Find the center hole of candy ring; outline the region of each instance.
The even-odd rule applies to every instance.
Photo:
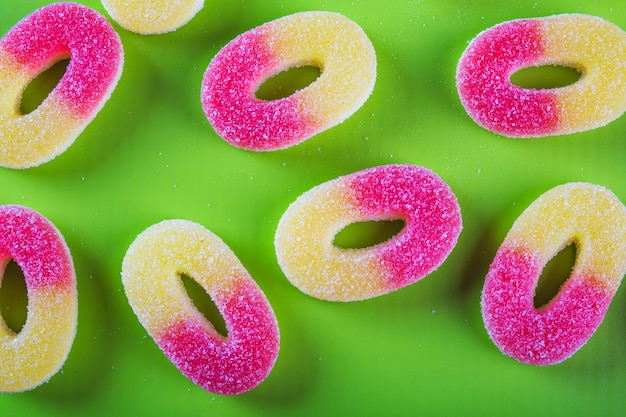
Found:
[[[304,65],[290,68],[275,75],[264,81],[260,86],[255,93],[256,98],[267,101],[275,100],[287,97],[304,88],[313,83],[321,74],[321,70],[318,66],[312,65]]]
[[[533,66],[520,69],[511,75],[510,79],[511,83],[517,86],[528,89],[548,89],[564,87],[572,84],[578,81],[582,74],[574,67],[558,65],[543,65],[541,66]]]
[[[181,274],[181,280],[188,295],[199,312],[208,320],[209,320],[217,332],[227,338],[228,333],[225,321],[211,297],[207,293],[204,288],[193,279],[186,275]]]
[[[550,302],[557,294],[562,286],[571,275],[576,259],[576,245],[571,243],[556,254],[545,266],[541,274],[535,290],[534,301],[535,308],[541,308]]]
[[[22,95],[20,105],[20,110],[22,114],[28,114],[37,109],[59,82],[65,73],[70,60],[71,59],[63,57],[41,73],[27,85]]]
[[[338,247],[346,249],[360,249],[373,246],[388,241],[398,234],[406,225],[405,221],[400,219],[394,219],[392,220],[378,220],[354,222],[345,227],[335,235],[333,244]]]
[[[6,263],[0,283],[0,315],[9,329],[17,334],[21,331],[26,322],[27,317],[28,295],[24,276],[22,271],[18,264],[11,260]]]

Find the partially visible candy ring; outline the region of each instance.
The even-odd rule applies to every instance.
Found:
[[[130,1],[126,0],[102,0],[103,6],[115,21],[127,30],[141,34],[159,34],[173,31],[189,22],[202,8],[204,4],[204,0],[137,0]]]
[[[238,394],[254,388],[268,376],[276,360],[279,349],[279,332],[275,316],[264,294],[225,243],[204,227],[187,220],[167,220],[152,226],[140,234],[129,248],[123,260],[122,281],[131,306],[139,320],[165,354],[183,374],[196,384],[208,391],[220,394]],[[188,276],[200,284],[211,297],[225,320],[228,336],[222,336],[196,308],[186,292],[181,279],[181,274]]]
[[[428,275],[444,261],[455,246],[462,227],[461,214],[455,195],[441,178],[425,168],[411,165],[388,165],[371,168],[335,179],[315,187],[302,195],[291,204],[280,220],[275,237],[276,252],[279,264],[292,284],[305,293],[320,299],[334,301],[353,301],[375,297],[402,288]],[[404,219],[405,226],[398,235],[387,241],[371,247],[359,249],[346,249],[335,246],[333,242],[336,234],[351,223],[362,221]]]
[[[457,71],[457,87],[461,101],[470,116],[480,125],[498,134],[513,137],[535,137],[573,133],[592,129],[603,126],[622,115],[626,108],[626,32],[615,25],[597,17],[579,14],[564,14],[547,17],[515,20],[499,24],[479,34],[469,45],[459,61]],[[578,81],[568,86],[550,89],[527,89],[512,84],[510,78],[513,73],[528,66],[558,65],[575,68],[581,74]]]
[[[584,345],[601,323],[626,270],[626,209],[613,193],[600,186],[583,183],[571,183],[556,187],[542,195],[525,210],[515,222],[498,251],[487,275],[482,294],[482,313],[489,336],[503,353],[520,362],[537,365],[555,364],[568,358]],[[534,308],[534,293],[543,268],[551,258],[570,243],[576,244],[577,258],[570,276],[554,298],[543,307]]]
[[[72,258],[66,243],[58,230],[43,216],[26,207],[9,205],[0,207],[0,270],[3,271],[11,259],[22,269],[27,290],[28,300],[26,321],[22,329],[17,334],[7,326],[6,322],[0,317],[0,392],[19,392],[32,389],[45,382],[59,370],[67,358],[75,336],[77,324],[77,294],[76,281]]]
[[[226,45],[211,61],[203,78],[201,94],[202,106],[209,121],[219,135],[234,146],[255,151],[268,151],[289,147],[342,122],[360,108],[372,92],[376,74],[376,59],[373,46],[361,27],[351,20],[337,13],[325,12],[302,12],[283,17],[243,33]],[[285,70],[300,66],[315,66],[320,68],[321,74],[313,83],[285,98],[269,101],[257,99],[255,93],[264,81]]]
[[[42,164],[65,151],[104,105],[116,85],[121,74],[123,62],[123,51],[119,37],[107,20],[96,11],[75,3],[56,3],[41,8],[23,19],[0,40],[0,90],[3,94],[0,103],[0,146],[3,150],[0,156],[0,165],[13,168],[25,168]],[[30,114],[22,114],[20,110],[21,96],[28,84],[41,73],[57,62],[68,57],[69,61],[65,74],[46,99]]]

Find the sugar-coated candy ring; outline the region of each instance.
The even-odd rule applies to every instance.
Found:
[[[152,226],[140,234],[132,244],[124,257],[122,271],[123,285],[131,306],[139,320],[164,353],[185,376],[205,390],[220,394],[238,394],[254,388],[268,376],[276,360],[279,349],[279,332],[275,316],[264,294],[225,243],[201,225],[185,220],[167,220]],[[223,337],[196,308],[186,292],[181,280],[181,274],[188,276],[200,284],[209,294],[224,318],[228,335]]]
[[[77,324],[77,294],[76,281],[72,258],[66,243],[58,230],[50,222],[37,212],[22,206],[0,206],[0,268],[3,272],[9,261],[13,260],[22,270],[27,290],[28,300],[26,322],[17,335],[0,316],[0,392],[19,392],[35,388],[45,382],[59,370],[67,358],[75,336]]]
[[[124,0],[102,0],[102,4],[107,11],[116,22],[125,29],[134,32],[141,34],[159,34],[174,31],[189,22],[202,8],[204,4],[204,0],[136,0],[132,1]]]
[[[376,60],[374,48],[364,31],[353,21],[337,13],[325,12],[301,12],[277,19],[243,33],[222,48],[209,65],[203,79],[201,93],[202,106],[209,121],[219,135],[234,146],[255,151],[268,151],[289,147],[342,122],[360,108],[372,92],[376,74]],[[313,83],[285,98],[267,101],[256,98],[255,93],[265,80],[287,69],[308,65],[319,67],[322,73]]]
[[[626,209],[613,193],[600,186],[583,183],[571,183],[556,187],[542,195],[525,210],[515,222],[498,251],[487,275],[482,294],[482,313],[489,336],[503,353],[523,363],[542,365],[555,364],[568,358],[584,345],[601,323],[626,270]],[[577,258],[570,276],[553,299],[540,309],[534,307],[534,294],[542,269],[551,258],[570,243],[576,244]]]
[[[546,17],[515,20],[501,23],[481,33],[471,42],[460,59],[457,70],[457,85],[460,99],[470,116],[480,125],[501,135],[513,137],[535,137],[573,133],[592,129],[603,126],[622,115],[626,107],[626,76],[624,56],[626,56],[626,33],[617,26],[598,17],[579,14],[565,14]],[[528,66],[558,65],[575,68],[581,74],[579,80],[568,86],[550,89],[527,89],[512,84],[510,78],[513,73]]]
[[[0,165],[13,168],[25,168],[35,166],[50,160],[67,149],[95,116],[109,97],[121,74],[123,62],[123,51],[119,37],[107,20],[96,11],[75,3],[56,3],[40,8],[16,24],[0,41],[0,90],[4,94],[0,104],[0,145],[3,151],[0,155]],[[41,73],[57,62],[69,58],[69,62],[64,75],[45,100],[32,113],[22,114],[20,110],[21,96],[28,84]]]
[[[462,225],[460,211],[455,195],[444,181],[430,170],[412,165],[387,165],[368,169],[337,178],[317,186],[302,195],[291,204],[280,220],[275,237],[276,254],[280,265],[290,282],[303,292],[319,299],[334,301],[350,301],[366,299],[388,293],[408,285],[428,275],[444,261],[456,244]],[[354,249],[337,247],[333,242],[337,233],[350,224],[360,221],[389,220],[403,219],[406,225],[396,236],[385,242],[366,248]]]

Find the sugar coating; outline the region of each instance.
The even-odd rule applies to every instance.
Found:
[[[140,234],[131,245],[123,260],[122,280],[130,305],[144,327],[164,353],[185,376],[204,389],[218,394],[238,394],[254,388],[269,375],[279,352],[279,331],[275,316],[267,299],[231,250],[217,236],[198,224],[185,220],[167,220],[152,226]],[[207,291],[225,320],[228,336],[222,336],[196,308],[186,292],[180,278],[181,274],[191,277]]]
[[[102,0],[103,6],[115,21],[126,30],[145,35],[172,32],[188,23],[204,6],[204,0],[135,0],[131,1],[123,0]]]
[[[560,120],[559,133],[570,133],[588,130],[603,126],[621,116],[626,109],[626,42],[626,32],[616,25],[598,17],[578,14],[568,14],[542,19],[542,31],[544,40],[544,58],[547,62],[575,67],[581,74],[580,81],[568,87],[555,89],[554,93],[559,104]]]
[[[269,151],[289,147],[344,121],[363,105],[373,90],[376,74],[376,58],[373,46],[361,27],[351,20],[337,13],[316,11],[292,14],[264,24],[241,34],[222,48],[210,63],[204,75],[201,91],[201,102],[208,120],[219,135],[234,146],[255,151]],[[315,66],[320,68],[321,74],[313,83],[287,97],[270,101],[259,100],[255,95],[256,91],[266,80],[283,71],[300,66]]]
[[[24,275],[28,297],[26,322],[20,332],[16,334],[0,316],[0,392],[19,392],[32,389],[47,381],[61,368],[69,353],[75,336],[77,323],[77,294],[75,274],[71,255],[60,232],[46,219],[38,213],[28,208],[20,206],[0,206],[0,267],[2,272],[11,259],[18,264]]]
[[[0,165],[13,168],[25,168],[35,166],[54,158],[68,148],[104,105],[120,78],[123,64],[123,51],[119,37],[107,20],[96,11],[75,3],[55,3],[39,9],[16,24],[0,41],[0,89],[3,93],[3,98],[0,102]],[[30,114],[21,114],[20,107],[22,93],[31,81],[58,61],[70,58],[65,74],[46,99]]]
[[[233,279],[231,292],[216,296],[216,303],[222,306],[222,312],[227,319],[229,336],[228,341],[217,335],[197,320],[184,320],[173,325],[162,334],[157,343],[172,362],[189,378],[198,385],[209,391],[224,394],[237,394],[252,389],[265,379],[273,366],[278,352],[278,332],[276,321],[267,301],[254,282],[243,277]]]
[[[563,14],[547,17],[515,20],[501,23],[482,32],[474,38],[464,52],[458,63],[456,79],[460,99],[469,115],[481,126],[498,134],[513,137],[537,137],[573,133],[601,127],[621,116],[626,108],[626,64],[623,57],[626,52],[626,33],[617,26],[598,17],[579,14]],[[530,66],[560,65],[577,69],[581,75],[578,81],[565,87],[546,89],[527,89],[512,84],[509,77],[519,70]]]
[[[280,220],[275,237],[276,254],[281,268],[292,284],[305,293],[320,299],[334,301],[352,301],[370,298],[385,294],[413,283],[432,272],[444,261],[455,246],[462,227],[460,210],[455,196],[447,184],[433,172],[425,168],[412,165],[387,165],[368,169],[337,178],[317,186],[303,194],[290,205]],[[406,225],[400,233],[387,241],[367,248],[357,249],[339,248],[333,244],[335,235],[349,224],[360,221],[390,220],[403,219]]]
[[[536,365],[548,365],[558,363],[568,358],[584,345],[601,323],[626,270],[626,209],[613,193],[601,186],[584,183],[570,183],[556,187],[542,195],[525,210],[515,222],[498,251],[487,275],[482,294],[481,304],[483,317],[488,334],[503,353],[521,362]],[[577,258],[571,274],[558,293],[549,303],[539,308],[534,308],[534,293],[543,268],[551,258],[571,243],[576,244]]]
[[[471,117],[480,125],[495,132],[508,136],[545,135],[555,131],[559,123],[556,100],[550,90],[538,90],[522,88],[510,83],[510,76],[519,69],[539,64],[543,54],[543,46],[541,36],[540,25],[536,19],[526,19],[503,23],[479,34],[470,44],[459,61],[457,72],[457,88],[462,102]]]

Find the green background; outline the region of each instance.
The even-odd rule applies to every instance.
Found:
[[[109,102],[71,147],[51,162],[26,170],[0,169],[0,204],[23,204],[42,213],[60,229],[73,253],[79,288],[79,326],[73,348],[62,370],[41,387],[21,394],[0,394],[0,415],[40,416],[103,415],[283,416],[358,415],[491,416],[622,415],[626,404],[625,293],[619,290],[600,329],[578,353],[559,365],[544,367],[525,366],[501,354],[484,330],[479,307],[480,290],[489,265],[512,222],[531,201],[553,186],[577,180],[604,185],[626,202],[624,175],[626,116],[600,129],[573,135],[535,139],[502,138],[477,126],[466,114],[457,95],[454,78],[457,61],[470,40],[481,30],[510,19],[576,12],[598,15],[626,29],[626,3],[605,0],[587,1],[564,0],[524,2],[462,0],[384,1],[266,0],[206,1],[203,10],[186,26],[168,35],[142,36],[118,28],[125,50],[124,73]],[[334,303],[312,299],[291,286],[277,265],[273,244],[274,231],[281,214],[295,198],[317,184],[365,168],[388,163],[413,163],[437,172],[458,196],[465,228],[448,260],[429,277],[397,292],[362,302]],[[230,246],[266,294],[275,311],[281,331],[281,352],[272,373],[258,388],[238,396],[220,396],[204,391],[185,378],[163,355],[135,317],[125,297],[120,278],[121,260],[134,237],[150,225],[171,218],[189,219],[208,227]],[[202,75],[215,53],[238,34],[275,18],[307,9],[338,11],[361,25],[376,48],[378,67],[376,85],[367,103],[345,122],[290,149],[258,154],[232,147],[216,135],[203,114],[199,98]],[[21,311],[25,315],[24,287],[7,270],[0,305],[7,321]],[[0,33],[4,33],[22,18],[48,1],[0,1]],[[561,257],[553,272],[542,277],[542,285],[557,287],[567,276],[573,260]],[[354,246],[367,244],[372,234],[390,232],[383,227],[356,227],[346,239]],[[551,86],[559,82],[557,71],[538,74]],[[99,1],[81,2],[106,14]],[[32,90],[45,91],[46,81],[42,82]],[[293,74],[282,82],[286,85],[299,77]],[[193,300],[202,305],[201,293]]]

